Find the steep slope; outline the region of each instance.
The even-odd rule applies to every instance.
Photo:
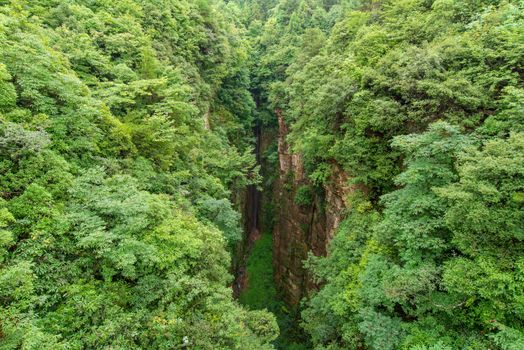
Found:
[[[283,299],[290,305],[298,305],[302,298],[315,288],[316,284],[304,265],[310,253],[316,256],[324,256],[347,207],[346,198],[354,190],[348,183],[347,175],[335,164],[331,165],[332,169],[331,178],[323,185],[315,188],[308,179],[304,169],[303,161],[300,154],[293,154],[286,140],[289,131],[282,117],[279,117],[278,155],[279,165],[279,175],[274,184],[274,195],[276,220],[273,227],[274,251],[275,255],[273,261],[276,282],[283,295]]]

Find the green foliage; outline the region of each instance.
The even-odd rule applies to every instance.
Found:
[[[524,347],[524,185],[523,2],[508,0],[267,0],[177,0],[73,1],[15,0],[0,2],[0,304],[0,349],[235,349],[308,348],[293,323],[300,318],[278,301],[271,274],[271,236],[265,235],[256,243],[247,265],[251,286],[239,300],[257,311],[248,311],[232,300],[229,252],[241,236],[241,217],[232,201],[247,186],[261,182],[253,152],[252,127],[274,128],[280,116],[290,132],[286,140],[303,161],[307,182],[296,191],[295,204],[308,207],[313,199],[313,190],[329,184],[333,163],[345,170],[354,185],[347,214],[330,246],[328,257],[311,257],[306,263],[320,286],[304,303],[301,322],[315,349],[402,349],[419,350],[486,349],[516,350]],[[275,149],[265,159],[277,172]],[[277,320],[283,334],[277,339]]]
[[[252,310],[268,310],[276,316],[280,333],[280,337],[271,339],[277,349],[308,349],[308,344],[304,341],[302,332],[297,328],[296,319],[296,315],[287,308],[284,302],[280,300],[274,284],[273,265],[272,257],[273,243],[272,235],[266,233],[262,235],[260,239],[255,242],[249,255],[246,267],[247,284],[247,288],[243,290],[239,298],[239,302]],[[260,327],[264,327],[263,323]]]
[[[522,205],[524,201],[522,177],[522,73],[523,5],[521,1],[282,1],[261,18],[266,20],[263,26],[253,26],[253,89],[259,105],[282,118],[290,132],[286,140],[303,161],[307,178],[316,186],[329,185],[331,164],[340,165],[363,193],[349,197],[349,213],[331,244],[329,255],[324,258],[310,257],[308,267],[317,277],[321,288],[305,303],[303,328],[310,334],[316,349],[493,349],[518,348],[524,326],[522,308]],[[309,204],[309,184],[298,189],[295,199],[297,205]]]
[[[306,207],[311,205],[313,202],[313,189],[308,185],[305,185],[298,187],[294,198],[294,201],[297,205]]]
[[[183,348],[206,349],[271,349],[277,330],[275,318],[265,311],[249,312],[232,300],[229,250],[240,235],[240,217],[230,199],[233,193],[258,180],[250,139],[254,105],[250,92],[246,52],[248,45],[228,18],[229,12],[220,1],[32,1],[20,0],[0,4],[0,266],[0,349],[164,349]]]
[[[331,245],[331,253],[327,258],[313,259],[311,268],[326,285],[310,300],[304,313],[305,327],[317,345],[336,342],[340,348],[357,348],[363,345],[372,349],[385,349],[512,348],[520,344],[523,324],[522,311],[522,250],[517,242],[522,241],[522,203],[518,195],[523,188],[522,135],[515,132],[506,139],[493,139],[485,141],[479,146],[472,136],[464,136],[454,127],[440,121],[431,125],[426,133],[397,137],[392,144],[405,154],[406,169],[396,180],[401,188],[382,197],[384,208],[380,221],[370,209],[372,204],[357,198],[351,199],[355,206]]]
[[[519,96],[520,92],[518,67],[522,65],[522,56],[515,53],[521,51],[522,19],[517,13],[523,9],[519,2],[500,2],[482,1],[461,3],[452,1],[350,2],[344,4],[346,12],[338,12],[339,6],[332,7],[322,18],[328,22],[313,21],[305,14],[302,31],[281,28],[287,19],[300,12],[305,1],[288,8],[283,0],[266,24],[266,35],[284,37],[284,41],[267,43],[263,41],[266,54],[261,78],[270,101],[291,126],[290,140],[294,150],[302,155],[309,173],[313,175],[322,164],[336,161],[352,176],[355,183],[365,183],[374,199],[394,189],[391,175],[401,172],[401,154],[389,145],[395,136],[423,131],[430,123],[440,119],[471,129],[479,127],[485,119],[485,133],[504,134],[520,128]],[[335,16],[335,22],[330,32],[328,23],[331,16]],[[283,73],[267,76],[266,71]],[[317,12],[311,11],[308,15],[314,17]]]
[[[446,222],[453,232],[453,244],[461,255],[450,258],[444,265],[443,284],[449,292],[467,301],[467,307],[460,311],[464,319],[473,319],[487,327],[492,322],[500,326],[492,327],[516,335],[508,338],[523,339],[516,336],[522,329],[524,311],[522,302],[524,295],[521,287],[523,279],[523,251],[520,243],[524,240],[524,222],[522,202],[518,200],[518,195],[524,187],[524,168],[522,160],[524,138],[522,133],[512,133],[508,139],[495,139],[486,141],[480,149],[470,149],[459,156],[458,165],[460,181],[439,189],[436,193],[449,200],[450,206],[446,213]],[[505,338],[502,334],[494,339]],[[500,345],[504,349],[504,343],[499,340]]]
[[[273,280],[272,257],[273,240],[271,234],[263,234],[260,239],[256,241],[248,258],[246,268],[248,288],[242,292],[239,298],[239,302],[253,309],[266,309],[271,310],[275,309],[274,305],[276,298],[276,291]]]
[[[329,253],[326,258],[319,258],[311,256],[307,263],[307,267],[314,272],[316,280],[325,282],[325,286],[308,301],[307,307],[302,313],[304,328],[311,336],[314,345],[329,344],[335,349],[356,348],[363,346],[363,337],[359,333],[356,318],[360,310],[360,298],[357,293],[363,282],[360,277],[371,255],[379,251],[379,247],[375,241],[370,239],[371,229],[380,217],[373,209],[370,202],[366,199],[364,194],[356,192],[352,199],[354,205],[347,219],[342,223],[338,233],[331,244]],[[338,338],[342,343],[337,346]]]

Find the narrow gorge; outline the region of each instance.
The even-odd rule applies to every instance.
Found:
[[[524,0],[0,0],[0,350],[523,350],[524,341]]]
[[[299,327],[300,319],[300,301],[319,287],[305,265],[309,255],[326,256],[328,245],[346,212],[348,195],[352,192],[348,177],[335,163],[331,164],[331,176],[324,186],[315,188],[307,178],[304,171],[301,156],[292,152],[286,140],[289,130],[278,110],[274,113],[276,125],[263,126],[259,124],[254,128],[255,154],[263,178],[259,186],[253,185],[246,189],[244,203],[244,236],[238,248],[235,270],[234,295],[247,307],[267,309],[277,315],[281,330],[281,336],[277,344],[282,349],[288,349],[293,343],[301,349],[309,348]]]
[[[520,349],[524,347],[524,320],[522,304],[522,235],[524,231],[522,173],[523,91],[522,30],[515,25],[522,22],[523,3],[516,1],[455,1],[451,0],[361,1],[278,0],[265,2],[240,0],[249,47],[250,91],[256,103],[256,152],[262,178],[259,192],[247,194],[243,217],[248,224],[242,251],[241,287],[236,294],[241,304],[255,310],[267,309],[276,316],[281,334],[273,344],[279,349],[364,349],[383,350]]]

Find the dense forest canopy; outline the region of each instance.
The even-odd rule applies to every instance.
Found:
[[[238,200],[246,187],[261,181],[253,151],[253,125],[275,128],[279,116],[290,127],[289,144],[303,159],[310,192],[319,192],[329,179],[333,163],[341,167],[358,189],[351,194],[345,218],[324,257],[311,256],[305,263],[320,286],[301,306],[302,326],[309,340],[304,349],[524,350],[524,1],[512,0],[12,0],[0,3],[0,349],[272,349],[279,330],[273,314],[240,306],[232,297],[231,255],[243,232]]]
[[[325,258],[312,257],[308,263],[322,287],[304,305],[302,326],[310,336],[315,349],[524,349],[524,142],[524,92],[523,88],[524,46],[524,3],[520,1],[432,1],[416,0],[394,1],[345,1],[336,2],[283,0],[272,10],[256,42],[257,65],[253,71],[255,85],[267,107],[282,116],[291,129],[288,139],[295,152],[302,155],[312,188],[329,180],[333,162],[340,165],[363,190],[353,193],[349,211]]]
[[[254,104],[248,89],[247,47],[224,4],[212,1],[32,1],[1,2],[0,14],[0,270],[0,349],[172,349],[184,347],[203,349],[241,349],[268,348],[277,331],[273,317],[266,312],[242,310],[231,298],[228,250],[240,237],[239,215],[230,202],[232,193],[257,179],[250,175],[253,165],[249,132]]]

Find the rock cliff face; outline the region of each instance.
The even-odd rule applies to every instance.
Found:
[[[242,208],[243,218],[243,225],[244,227],[242,240],[237,244],[233,258],[232,270],[235,276],[235,279],[232,286],[234,298],[238,298],[241,292],[247,288],[249,277],[246,270],[247,259],[254,244],[260,237],[260,207],[262,195],[256,185],[250,185],[239,196],[239,207]],[[253,130],[256,141],[255,146],[255,153],[257,165],[261,163],[262,140],[261,125],[256,125]]]
[[[299,187],[309,184],[305,176],[303,163],[299,154],[292,154],[286,140],[289,130],[282,117],[277,111],[279,126],[278,140],[279,176],[274,185],[273,199],[275,206],[276,222],[274,226],[274,255],[273,259],[276,285],[288,304],[295,305],[299,303],[300,299],[315,287],[314,281],[302,265],[310,252],[316,255],[325,255],[328,244],[332,238],[343,216],[344,209],[347,205],[345,199],[352,189],[348,184],[348,177],[336,164],[332,164],[331,178],[323,188],[322,194],[316,193],[312,195],[311,202],[306,205],[298,205],[294,200]]]

